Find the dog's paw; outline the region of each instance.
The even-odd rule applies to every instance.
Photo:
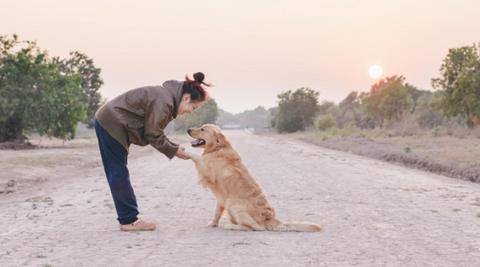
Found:
[[[211,220],[208,224],[208,227],[216,227],[219,225],[217,223],[212,220],[212,222]]]
[[[201,156],[192,152],[184,151],[184,153],[190,157],[193,161],[199,161],[203,158]]]

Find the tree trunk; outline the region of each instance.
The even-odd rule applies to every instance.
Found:
[[[14,117],[10,116],[12,117],[7,117],[5,122],[0,123],[0,142],[6,142],[15,140],[20,139],[25,140],[26,138],[23,134],[23,128],[21,125],[21,121],[17,120]]]

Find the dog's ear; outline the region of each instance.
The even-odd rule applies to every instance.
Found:
[[[227,140],[225,135],[221,132],[214,132],[214,136],[216,137],[217,144],[222,147],[225,146],[226,146]]]

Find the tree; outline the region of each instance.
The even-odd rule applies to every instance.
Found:
[[[219,115],[215,123],[220,127],[226,124],[232,123],[236,123],[235,124],[239,121],[237,119],[232,113],[224,111],[225,110],[219,109]]]
[[[48,54],[37,46],[36,42],[24,41],[19,41],[17,35],[13,35],[13,40],[5,36],[0,36],[0,143],[17,139],[25,139],[24,133],[36,132],[41,135],[51,136],[66,139],[74,138],[77,123],[85,119],[86,115],[86,105],[82,101],[83,95],[81,85],[82,77],[76,73],[63,73],[58,65],[48,58]]]
[[[431,93],[429,92],[431,91],[424,90],[420,90],[418,89],[414,86],[407,83],[406,82],[405,86],[413,101],[413,104],[411,110],[412,115],[415,111],[417,107],[419,98],[425,94]]]
[[[318,114],[321,115],[326,115],[330,112],[331,108],[335,106],[335,103],[330,101],[324,100],[319,106],[318,110]]]
[[[217,104],[213,98],[211,98],[206,102],[204,103],[190,114],[180,115],[176,118],[175,123],[175,131],[185,131],[189,128],[195,127],[199,127],[204,124],[213,124],[216,122],[218,115],[218,108]]]
[[[375,125],[382,127],[385,121],[399,121],[405,112],[410,112],[414,104],[408,88],[404,84],[405,77],[395,75],[381,80],[377,83],[373,85],[369,93],[365,94],[361,100],[363,111],[375,121]]]
[[[260,128],[269,127],[271,119],[269,112],[263,107],[259,106],[253,110],[246,110],[241,113],[235,115],[235,119],[236,118],[238,123],[243,127],[255,128],[256,129]]]
[[[425,93],[420,96],[417,101],[417,106],[414,113],[419,126],[423,128],[433,128],[441,125],[443,121],[441,112],[439,110],[435,110],[430,108],[430,103],[434,98],[434,94],[430,93]]]
[[[346,98],[339,103],[339,106],[344,109],[347,110],[349,110],[353,112],[359,109],[360,109],[361,104],[361,100],[359,97],[358,91],[352,91]]]
[[[350,123],[354,122],[357,127],[361,127],[365,128],[364,122],[365,116],[362,111],[361,107],[363,95],[358,93],[358,91],[352,91],[345,99],[340,102],[339,107],[344,110],[343,119],[344,123],[342,124]]]
[[[293,92],[290,90],[284,93],[278,95],[279,103],[278,115],[276,117],[276,129],[278,133],[302,131],[307,127],[313,125],[313,120],[318,110],[318,99],[319,93],[309,88],[301,88]]]
[[[275,128],[276,121],[276,117],[278,114],[278,107],[273,107],[268,110],[270,117],[269,115],[270,121],[269,119],[270,123],[270,126],[274,128]]]
[[[96,68],[92,59],[89,59],[87,55],[75,51],[70,53],[71,58],[67,60],[63,59],[55,58],[53,60],[55,64],[59,65],[59,69],[66,74],[72,73],[76,73],[80,74],[82,78],[81,87],[83,90],[83,97],[82,102],[87,104],[87,116],[83,123],[87,125],[88,128],[93,129],[94,127],[94,117],[95,113],[104,102],[99,91],[100,88],[104,83],[100,76],[101,70],[100,68]]]
[[[432,106],[442,110],[445,117],[450,118],[460,115],[465,116],[467,126],[471,129],[474,125],[474,118],[480,116],[480,54],[477,46],[474,44],[471,46],[465,46],[458,48],[451,48],[440,68],[440,78],[436,78],[432,79],[432,85],[435,89],[439,89],[443,90],[438,100]]]
[[[266,116],[268,115],[268,111],[262,106],[259,106],[253,110],[253,113],[256,115],[262,116]]]

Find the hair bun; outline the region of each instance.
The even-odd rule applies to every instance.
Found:
[[[193,75],[193,76],[196,82],[199,82],[197,83],[202,84],[205,77],[205,76],[202,72],[198,72]]]

